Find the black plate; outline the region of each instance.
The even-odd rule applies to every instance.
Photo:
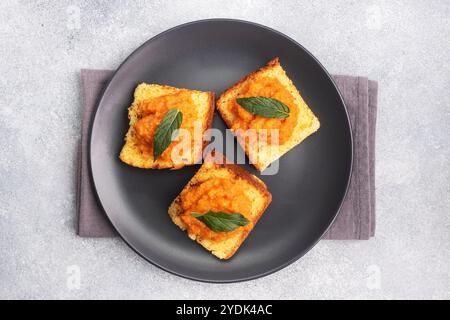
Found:
[[[219,282],[232,282],[252,279],[269,274],[288,265],[306,253],[321,237],[335,218],[347,189],[352,163],[352,138],[347,114],[342,98],[326,70],[309,52],[293,40],[275,30],[245,21],[216,19],[192,22],[173,28],[149,40],[129,56],[116,72],[104,92],[97,109],[91,130],[90,150],[91,172],[99,199],[108,217],[123,239],[137,252],[150,262],[168,271],[181,276],[202,281]],[[190,239],[172,223],[167,213],[168,206],[200,166],[186,167],[179,171],[137,169],[121,163],[118,158],[128,126],[127,109],[131,102],[134,88],[141,82],[164,84],[200,90],[211,90],[218,94],[242,77],[264,65],[271,59],[277,56],[306,101],[321,121],[321,129],[281,158],[279,174],[271,176],[261,176],[272,193],[273,201],[256,226],[234,257],[228,261],[220,261]],[[213,124],[215,128],[226,129],[222,120],[216,113]],[[246,169],[259,176],[253,167],[245,165]]]

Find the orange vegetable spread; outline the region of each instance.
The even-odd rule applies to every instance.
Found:
[[[161,96],[148,100],[142,101],[139,107],[141,117],[134,125],[135,132],[139,141],[138,145],[141,151],[144,156],[153,157],[153,141],[156,130],[168,110],[175,108],[181,111],[183,116],[181,127],[190,131],[191,135],[191,146],[193,145],[194,133],[194,123],[197,118],[197,112],[190,92],[186,91],[178,91],[178,92]],[[173,147],[181,141],[174,141],[169,146],[162,154],[159,159],[164,160],[170,160]]]
[[[298,108],[295,104],[293,95],[282,85],[278,79],[261,76],[252,81],[248,81],[243,87],[238,97],[250,97],[261,96],[275,99],[281,101],[289,107],[290,111],[289,117],[284,119],[271,118],[267,118],[251,114],[247,111],[235,101],[232,111],[237,117],[239,119],[233,124],[232,129],[244,129],[242,130],[253,129],[258,130],[263,129],[267,129],[267,143],[271,144],[270,129],[279,129],[279,143],[282,144],[289,139],[296,124],[297,120]]]
[[[248,186],[244,180],[238,179],[211,178],[192,187],[190,191],[181,195],[181,204],[183,211],[181,218],[187,226],[189,232],[197,235],[201,238],[205,238],[213,240],[218,240],[223,239],[243,228],[250,230],[254,225],[251,223],[237,228],[229,232],[217,232],[213,231],[205,224],[191,215],[192,212],[203,213],[210,211],[219,211],[227,213],[239,213],[245,216],[251,221],[250,217],[252,204],[252,201],[246,193]]]

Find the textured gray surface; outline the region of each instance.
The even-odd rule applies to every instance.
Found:
[[[0,7],[0,298],[324,298],[450,298],[450,147],[450,1],[429,1],[272,1],[198,1],[109,1],[99,5],[88,2],[1,1]],[[75,234],[75,159],[80,130],[79,68],[96,68],[113,69],[135,48],[148,38],[168,28],[188,21],[212,17],[228,17],[255,21],[277,29],[302,43],[333,73],[364,75],[379,81],[379,104],[377,132],[377,237],[368,241],[322,241],[303,258],[280,272],[258,280],[239,284],[213,285],[185,280],[167,273],[145,262],[118,239],[80,239]]]

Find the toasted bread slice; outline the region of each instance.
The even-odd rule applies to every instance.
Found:
[[[203,135],[205,131],[211,127],[214,111],[214,93],[183,89],[173,87],[164,85],[140,83],[136,88],[134,92],[134,101],[128,110],[129,124],[130,126],[125,138],[125,143],[120,153],[119,157],[124,163],[141,168],[149,168],[162,169],[166,168],[177,169],[186,165],[190,165],[201,162],[203,149],[205,142],[201,141],[201,148],[196,148],[192,147],[191,151],[193,155],[188,162],[176,163],[169,157],[165,159],[161,157],[154,161],[152,151],[145,154],[139,146],[139,139],[134,127],[135,123],[142,118],[142,103],[156,98],[179,93],[188,93],[192,100],[192,105],[185,106],[195,113],[195,119],[201,121],[201,134]],[[172,141],[172,145],[178,143]],[[183,122],[180,127],[183,128]]]
[[[214,159],[210,158],[206,160],[199,170],[184,188],[180,194],[173,202],[170,206],[168,212],[173,222],[182,230],[187,230],[189,238],[195,240],[214,255],[221,259],[228,259],[232,257],[238,249],[272,200],[272,197],[263,181],[236,165],[232,164],[226,164],[226,160],[224,156],[217,153]],[[250,222],[246,227],[239,227],[233,231],[223,233],[220,238],[209,237],[201,234],[198,230],[187,223],[183,215],[189,215],[190,211],[185,209],[191,203],[186,200],[189,193],[199,192],[199,188],[205,183],[223,179],[231,181],[240,188],[238,193],[245,194],[250,205],[248,211],[244,215]],[[205,210],[210,210],[214,211],[214,198],[209,198],[207,206],[212,206]],[[204,228],[208,228],[203,222],[199,222]],[[213,192],[217,192],[217,188],[213,188]],[[229,193],[229,188],[224,192]],[[216,235],[214,231],[208,231]],[[236,198],[230,201],[237,201]]]
[[[265,66],[245,77],[224,92],[219,98],[216,103],[218,110],[228,127],[232,129],[242,147],[253,164],[259,171],[263,170],[273,162],[301,142],[307,137],[319,129],[320,125],[319,121],[302,98],[299,92],[286,74],[279,62],[279,58],[275,58]],[[289,104],[290,108],[298,108],[298,112],[295,112],[296,116],[295,126],[288,132],[292,132],[287,140],[277,145],[265,144],[260,144],[257,146],[254,144],[245,143],[245,138],[239,130],[235,130],[234,125],[239,119],[239,116],[234,109],[236,105],[236,98],[241,97],[242,90],[252,84],[258,83],[262,79],[276,79],[291,95],[293,99]],[[290,117],[294,114],[292,109]],[[269,94],[268,98],[272,98]]]

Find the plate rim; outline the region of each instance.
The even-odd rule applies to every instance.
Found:
[[[162,270],[174,275],[187,279],[205,283],[238,283],[262,278],[279,271],[287,267],[307,254],[318,243],[333,224],[338,214],[347,195],[353,170],[354,158],[354,141],[351,123],[346,104],[339,89],[331,75],[318,59],[308,50],[302,45],[292,38],[281,32],[265,25],[247,20],[228,18],[207,18],[188,22],[177,25],[159,33],[147,40],[131,52],[119,65],[100,93],[100,97],[94,108],[89,125],[88,136],[88,160],[89,178],[92,184],[95,197],[109,222],[123,242],[142,258],[148,262]],[[150,43],[158,39],[166,34],[191,25],[210,22],[221,22],[240,23],[258,27],[281,36],[287,40],[292,42],[301,49],[319,65],[333,85],[343,106],[349,130],[350,146],[350,156],[349,170],[345,190],[334,215],[328,226],[324,230],[320,237],[309,246],[284,263],[267,271],[253,275],[240,278],[226,279],[220,279],[218,280],[189,275],[173,270],[158,263],[145,256],[136,249],[125,238],[115,226],[104,207],[97,190],[97,186],[94,177],[92,162],[92,133],[97,116],[99,107],[104,99],[104,95],[108,89],[115,76],[131,57],[138,53]]]

